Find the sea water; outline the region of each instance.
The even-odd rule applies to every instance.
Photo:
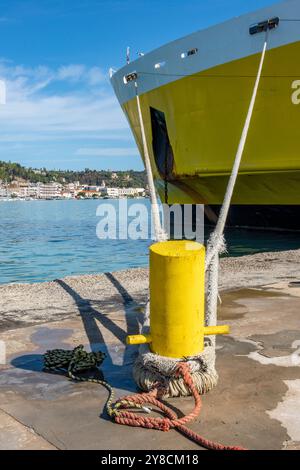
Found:
[[[56,200],[52,201],[14,201],[8,202],[0,201],[0,284],[9,283],[38,282],[57,279],[70,275],[89,274],[108,272],[146,266],[148,262],[148,250],[151,240],[111,239],[99,239],[96,234],[96,229],[99,219],[96,214],[99,204],[112,204],[117,212],[119,205],[119,200]],[[230,256],[239,256],[264,251],[284,250],[300,248],[300,239],[299,234],[240,230],[232,229],[226,232]],[[145,205],[149,211],[150,203],[147,198],[137,200],[128,200],[128,205],[139,203]]]

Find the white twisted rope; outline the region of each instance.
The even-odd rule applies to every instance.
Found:
[[[150,195],[152,215],[154,226],[154,232],[155,238],[157,242],[166,241],[168,238],[166,233],[162,226],[160,218],[159,206],[156,192],[151,164],[146,137],[144,124],[138,92],[137,82],[135,82],[136,94],[137,106],[142,138],[144,158],[147,177]]]
[[[206,322],[207,326],[215,326],[217,322],[218,287],[219,265],[219,255],[226,250],[226,245],[224,237],[224,231],[238,175],[243,154],[249,131],[260,82],[268,43],[268,32],[266,32],[266,36],[262,52],[257,75],[250,103],[246,119],[239,144],[231,174],[227,187],[224,199],[216,227],[214,231],[209,238],[207,246],[206,265],[206,270],[208,273],[208,287],[206,311]]]
[[[208,240],[207,247],[206,263],[205,267],[207,274],[207,294],[206,317],[205,321],[207,326],[215,326],[217,322],[219,261],[219,255],[227,249],[224,237],[224,231],[232,198],[238,175],[252,118],[267,48],[267,33],[262,52],[258,71],[246,119],[222,206],[216,227]],[[164,377],[169,379],[168,396],[180,396],[189,394],[189,391],[180,380],[170,379],[170,373],[176,366],[177,360],[173,360],[151,353],[148,344],[140,347],[140,354],[134,366],[134,379],[143,390],[150,390],[156,382]],[[189,363],[192,368],[194,381],[200,393],[205,393],[216,385],[218,377],[215,367],[215,337],[213,336],[201,354],[193,358],[188,358]],[[167,236],[161,224],[158,203],[148,149],[139,96],[137,90],[137,84],[135,81],[137,105],[142,138],[145,163],[149,187],[156,241],[167,241]],[[150,303],[148,298],[145,310],[142,333],[147,334],[150,330]]]

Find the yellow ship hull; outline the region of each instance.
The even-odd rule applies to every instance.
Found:
[[[152,143],[153,137],[149,108],[157,109],[165,114],[169,138],[174,154],[174,166],[169,183],[170,202],[185,203],[193,202],[209,204],[221,204],[233,163],[250,99],[259,62],[260,56],[256,55],[219,66],[201,73],[186,77],[150,91],[140,96],[147,140],[156,182],[163,196],[163,179],[157,169]],[[300,204],[300,106],[291,102],[295,91],[292,87],[300,73],[300,42],[268,51],[258,96],[233,200],[233,204]],[[136,100],[132,99],[122,106],[127,115],[137,143],[142,154],[141,132],[139,126]]]
[[[294,206],[298,215],[300,211],[300,1],[289,0],[282,3],[191,35],[162,47],[150,53],[117,71],[111,78],[113,87],[129,123],[143,158],[143,148],[135,92],[139,94],[149,153],[156,185],[163,202],[167,194],[169,203],[193,204],[198,203],[216,207],[222,204],[246,117],[257,73],[265,36],[264,32],[253,35],[249,34],[249,25],[262,20],[277,17],[279,25],[268,33],[268,47],[254,111],[232,203],[236,207],[240,206],[249,208],[288,207]],[[126,79],[132,72],[137,78],[131,82]]]

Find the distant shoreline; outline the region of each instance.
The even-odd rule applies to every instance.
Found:
[[[91,201],[120,200],[125,200],[123,199],[130,200],[150,199],[149,196],[141,196],[139,197],[133,197],[113,198],[101,197],[95,198],[91,197],[81,198],[54,198],[50,199],[42,198],[38,199],[32,198],[33,199],[13,198],[0,198],[0,202],[19,202],[46,201],[50,202],[57,201],[84,201],[88,200]]]

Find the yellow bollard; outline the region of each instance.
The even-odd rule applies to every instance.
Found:
[[[197,242],[185,241],[170,241],[153,244],[150,248],[150,335],[127,336],[127,344],[142,344],[149,343],[151,351],[159,355],[172,358],[179,358],[197,355],[204,350],[204,335],[229,334],[229,326],[204,327],[205,303],[205,247]]]

